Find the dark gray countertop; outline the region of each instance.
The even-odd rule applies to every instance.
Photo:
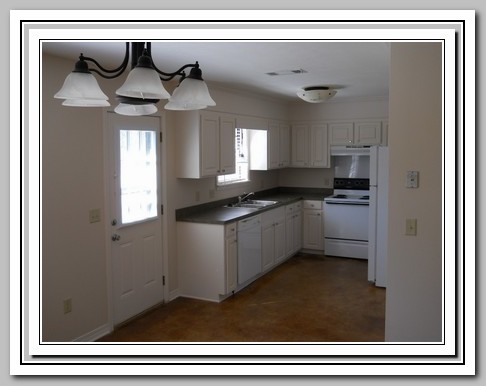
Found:
[[[201,223],[212,224],[225,224],[253,216],[278,207],[296,202],[303,199],[310,200],[322,200],[327,196],[332,194],[332,189],[303,189],[299,190],[295,188],[289,189],[280,189],[271,190],[264,192],[257,192],[256,197],[267,200],[277,201],[276,204],[261,209],[245,208],[227,208],[223,206],[236,200],[234,198],[206,204],[180,209],[176,211],[176,221]]]

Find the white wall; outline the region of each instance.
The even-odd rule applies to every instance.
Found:
[[[70,341],[107,327],[109,320],[109,307],[107,290],[109,270],[106,266],[107,238],[105,232],[106,219],[102,216],[102,222],[90,224],[88,218],[89,210],[96,208],[105,213],[104,151],[103,144],[103,110],[98,108],[81,108],[61,107],[61,101],[52,97],[61,87],[65,77],[73,69],[74,61],[44,55],[43,60],[42,91],[43,104],[42,137],[42,230],[43,234],[42,247],[42,317],[43,328],[42,333],[44,341]],[[164,111],[162,101],[159,105],[159,114],[165,117],[163,150],[165,154],[165,183],[164,190],[165,215],[168,237],[164,240],[168,256],[168,270],[166,275],[170,293],[177,294],[178,282],[175,219],[175,209],[242,194],[243,187],[217,190],[215,186],[215,178],[196,180],[185,180],[176,178],[175,173],[175,117],[176,112]],[[287,119],[287,110],[285,104],[254,95],[236,94],[211,86],[212,97],[216,100],[218,110],[264,117],[274,119]],[[253,172],[252,183],[246,186],[245,190],[260,190],[278,186],[278,172]],[[108,81],[98,78],[100,85],[110,98],[113,109],[115,105],[114,91],[121,85],[122,79]],[[65,315],[63,311],[63,300],[67,298],[72,298],[72,312]],[[200,201],[195,200],[194,190],[200,191]],[[210,198],[210,191],[215,193]]]
[[[42,308],[43,338],[47,341],[69,341],[106,324],[108,320],[108,309],[106,285],[106,271],[104,220],[90,225],[88,215],[90,209],[99,208],[104,214],[103,136],[102,111],[96,108],[92,109],[61,107],[61,101],[52,97],[61,88],[64,76],[72,70],[74,63],[43,56],[44,69],[42,78],[43,104],[42,127]],[[63,311],[63,300],[67,298],[72,298],[72,312],[65,315]]]
[[[389,135],[390,175],[389,198],[389,241],[388,284],[386,302],[386,341],[440,341],[442,331],[441,306],[442,270],[441,247],[441,206],[442,167],[441,158],[441,119],[442,115],[441,102],[441,47],[439,43],[392,43],[391,60]],[[420,172],[418,189],[405,189],[405,178],[407,170],[415,170]],[[417,218],[417,236],[404,236],[406,218]]]

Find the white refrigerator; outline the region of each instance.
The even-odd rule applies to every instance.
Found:
[[[369,223],[368,275],[368,280],[379,287],[387,287],[387,281],[388,240],[388,148],[381,146],[372,146],[370,149],[370,190]]]

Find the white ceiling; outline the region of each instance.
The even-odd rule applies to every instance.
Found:
[[[158,68],[166,72],[174,72],[185,64],[198,61],[203,72],[203,78],[209,85],[216,84],[224,87],[241,89],[291,101],[301,101],[295,94],[303,87],[325,85],[335,87],[339,91],[332,101],[362,100],[372,98],[384,98],[388,97],[390,53],[389,42],[242,42],[152,42],[152,59]],[[125,42],[43,42],[43,50],[51,54],[72,59],[74,64],[80,53],[92,57],[106,67],[117,67],[123,60],[125,49]],[[265,73],[272,72],[304,69],[306,73],[276,76],[270,76]]]

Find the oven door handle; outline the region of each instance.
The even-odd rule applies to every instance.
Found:
[[[360,203],[356,202],[339,202],[329,201],[325,201],[325,204],[336,205],[356,205],[365,206],[369,206],[369,203],[367,202]]]

